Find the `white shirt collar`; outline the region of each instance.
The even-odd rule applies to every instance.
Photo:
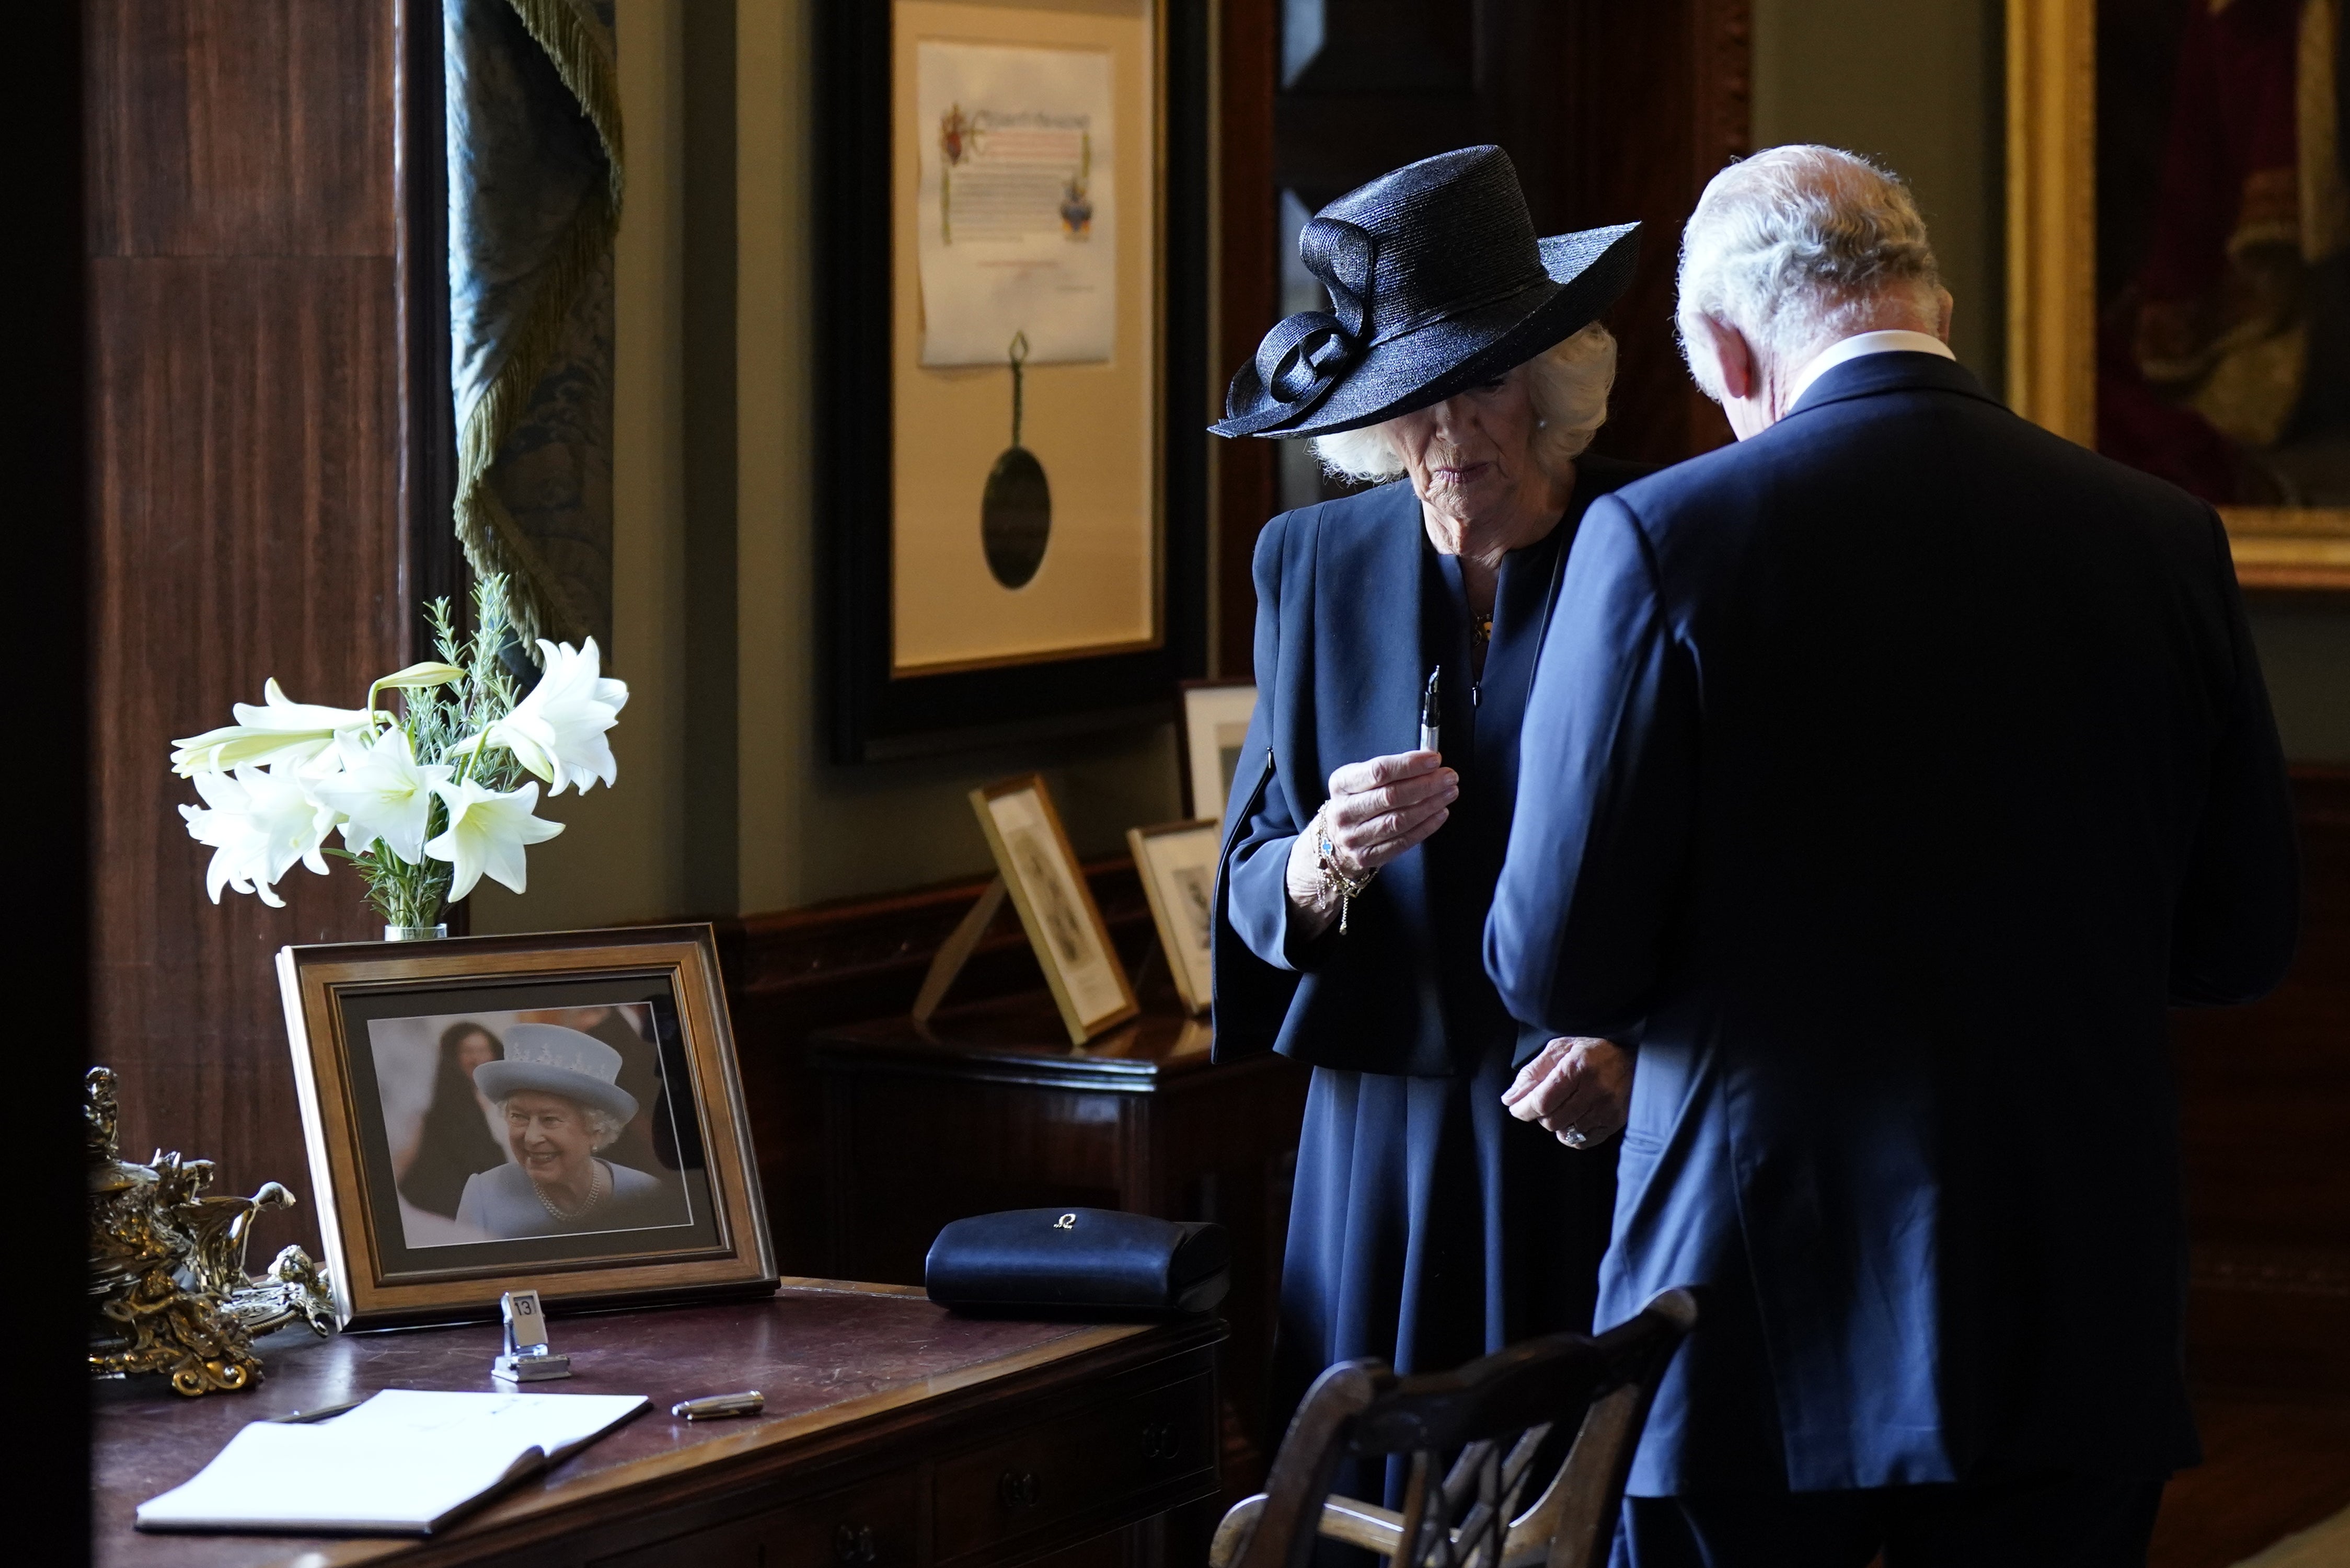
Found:
[[[1931,335],[1908,330],[1877,330],[1846,337],[1810,359],[1794,378],[1785,395],[1784,407],[1792,410],[1812,385],[1825,372],[1849,360],[1868,355],[1890,352],[1925,352],[1955,360],[1955,355],[1946,344]]]

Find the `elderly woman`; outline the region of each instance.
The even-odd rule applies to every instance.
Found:
[[[622,1058],[611,1046],[580,1031],[550,1024],[517,1023],[506,1029],[504,1057],[477,1065],[473,1078],[484,1097],[499,1107],[513,1161],[470,1176],[459,1202],[455,1220],[493,1239],[515,1239],[682,1222],[668,1187],[652,1176],[595,1156],[616,1140],[639,1110],[635,1097],[617,1085]]]
[[[1646,471],[1584,452],[1604,416],[1617,350],[1596,318],[1628,282],[1638,247],[1632,225],[1537,240],[1507,155],[1485,146],[1416,162],[1339,199],[1305,225],[1299,247],[1335,306],[1281,322],[1233,382],[1220,435],[1311,436],[1326,466],[1379,487],[1274,518],[1255,550],[1257,705],[1232,795],[1213,926],[1218,1056],[1273,1047],[1313,1066],[1292,1209],[1274,1379],[1278,1419],[1327,1364],[1370,1354],[1406,1370],[1445,1368],[1539,1332],[1588,1328],[1612,1199],[1613,1151],[1596,1147],[1622,1125],[1631,1057],[1607,1041],[1550,1041],[1513,1023],[1482,966],[1481,936],[1510,831],[1521,712],[1571,538],[1590,500]]]

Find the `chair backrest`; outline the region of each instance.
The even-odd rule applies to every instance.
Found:
[[[1699,1313],[1693,1292],[1679,1288],[1659,1294],[1635,1318],[1596,1337],[1565,1333],[1520,1344],[1447,1373],[1399,1377],[1383,1361],[1366,1359],[1333,1366],[1315,1383],[1293,1420],[1268,1478],[1266,1495],[1230,1568],[1307,1568],[1317,1532],[1336,1533],[1378,1551],[1401,1568],[1593,1568],[1606,1560],[1632,1456],[1657,1386]],[[1347,1456],[1410,1455],[1402,1514],[1350,1503],[1324,1514],[1338,1464]],[[1580,1419],[1574,1444],[1534,1505],[1519,1512],[1544,1439],[1556,1425]]]

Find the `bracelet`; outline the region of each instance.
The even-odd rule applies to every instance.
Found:
[[[1351,877],[1339,867],[1335,858],[1335,848],[1325,828],[1324,815],[1327,809],[1327,802],[1316,811],[1308,827],[1315,847],[1324,897],[1336,896],[1340,903],[1339,931],[1342,936],[1348,933],[1351,901],[1362,894],[1378,874],[1378,867],[1373,867],[1357,877]]]

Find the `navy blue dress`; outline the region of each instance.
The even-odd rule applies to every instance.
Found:
[[[1517,776],[1519,727],[1566,551],[1589,500],[1645,471],[1589,458],[1563,523],[1543,540],[1506,556],[1499,571],[1491,641],[1477,672],[1459,561],[1433,550],[1408,484],[1277,520],[1268,536],[1315,527],[1315,545],[1260,597],[1266,618],[1307,602],[1317,620],[1323,679],[1289,680],[1260,659],[1259,736],[1267,756],[1254,798],[1234,802],[1220,918],[1219,1044],[1249,1028],[1315,1066],[1299,1147],[1275,1351],[1273,1416],[1282,1422],[1325,1366],[1359,1355],[1381,1356],[1404,1373],[1447,1368],[1537,1334],[1589,1327],[1613,1200],[1614,1147],[1569,1151],[1549,1133],[1510,1117],[1500,1102],[1516,1066],[1548,1037],[1513,1022],[1482,970],[1482,929],[1508,841]],[[1440,665],[1444,753],[1462,786],[1447,824],[1425,845],[1391,863],[1355,908],[1347,935],[1332,930],[1301,948],[1289,937],[1281,867],[1299,826],[1319,804],[1330,768],[1414,746],[1419,686]],[[1243,943],[1256,964],[1299,971],[1336,1013],[1317,1023],[1305,986],[1284,994],[1286,1018],[1235,1017],[1237,1006],[1266,1004],[1225,980]],[[1314,755],[1275,784],[1273,731],[1311,732]],[[1342,1000],[1398,983],[1398,974],[1423,1008],[1387,1005],[1368,1018]],[[1341,1474],[1340,1491],[1398,1501],[1400,1468],[1391,1476]],[[1331,693],[1326,668],[1336,664],[1357,680],[1368,667],[1378,691]],[[1347,658],[1352,636],[1387,645],[1379,657]],[[1372,733],[1347,732],[1366,711],[1388,715]],[[1417,637],[1393,635],[1406,607],[1417,608]],[[1303,715],[1300,685],[1332,711]],[[1260,548],[1260,576],[1284,540]],[[1350,577],[1357,557],[1379,564]],[[1255,778],[1244,756],[1241,790]]]

